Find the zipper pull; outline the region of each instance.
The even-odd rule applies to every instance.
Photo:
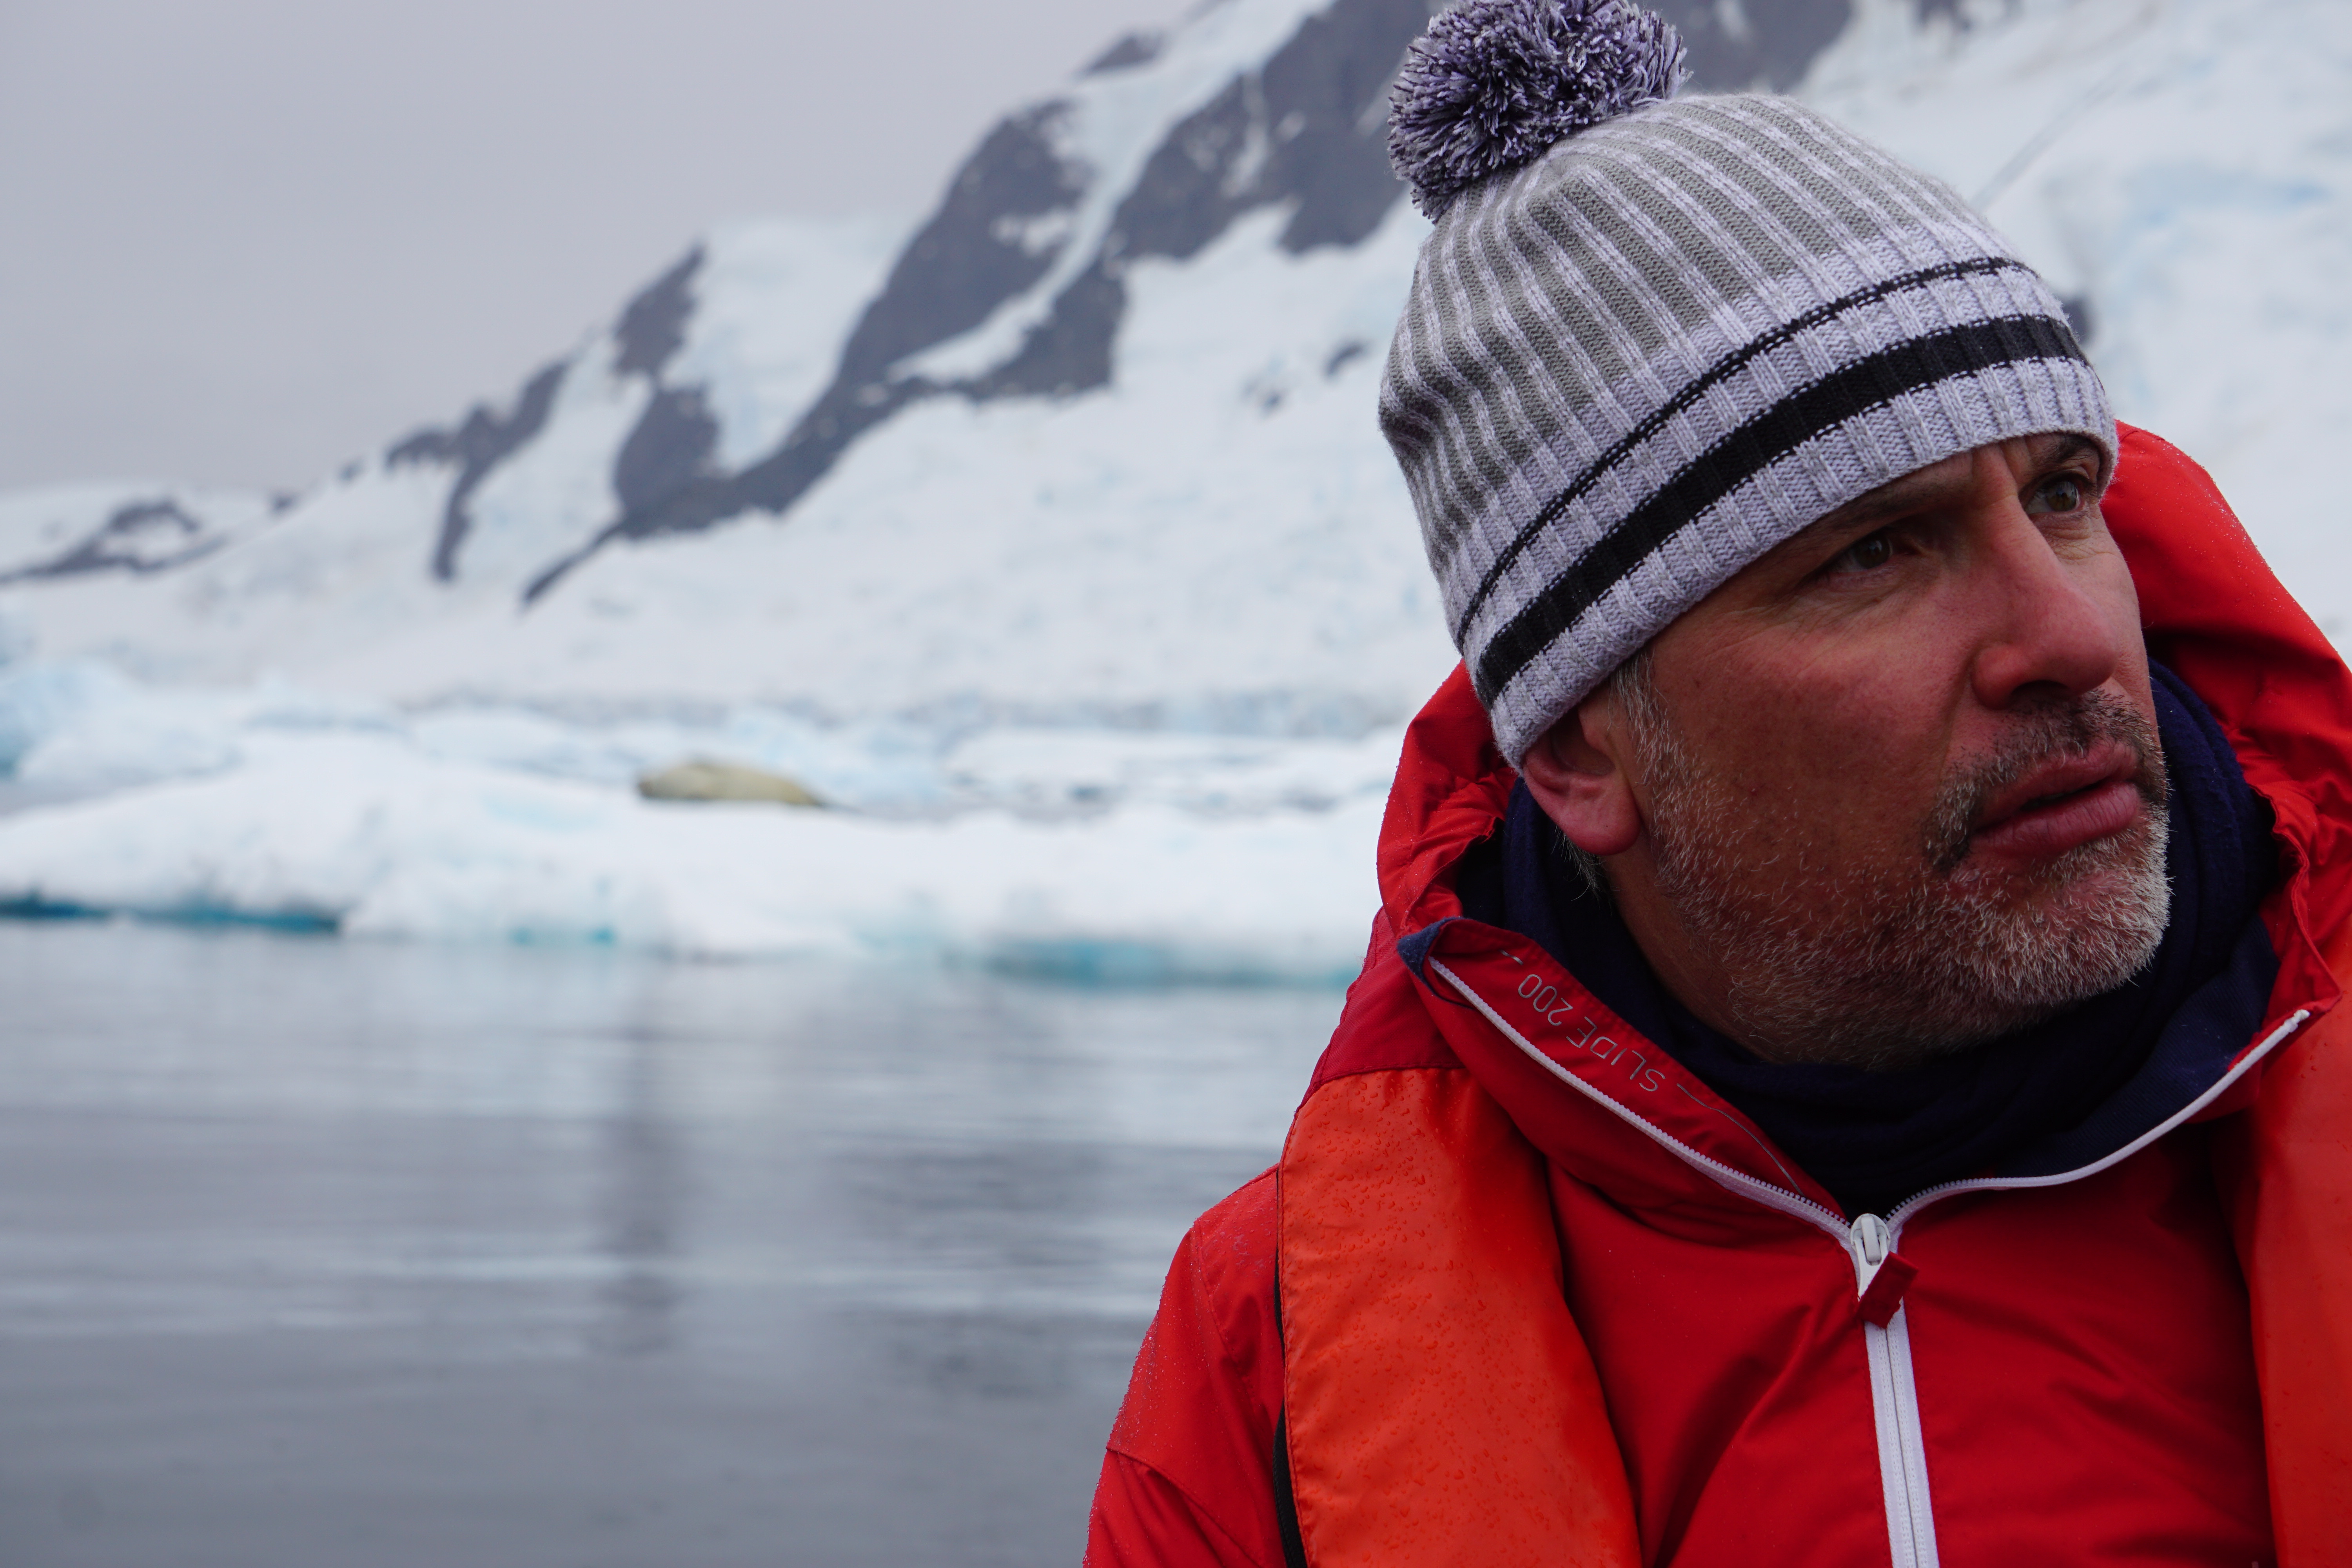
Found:
[[[1884,1219],[1874,1214],[1863,1214],[1853,1222],[1851,1232],[1854,1247],[1864,1268],[1874,1270],[1884,1262],[1889,1249],[1890,1234]]]
[[[1857,1309],[1864,1321],[1884,1330],[1900,1306],[1904,1296],[1918,1273],[1915,1266],[1892,1251],[1890,1230],[1882,1216],[1864,1213],[1852,1223],[1849,1238],[1857,1273]]]

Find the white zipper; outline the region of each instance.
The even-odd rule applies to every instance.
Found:
[[[2042,1177],[1972,1179],[1943,1184],[1908,1198],[1886,1217],[1864,1214],[1850,1225],[1826,1206],[1702,1154],[1568,1070],[1534,1045],[1453,971],[1433,958],[1425,962],[1537,1065],[1725,1186],[1779,1212],[1807,1220],[1838,1239],[1854,1263],[1859,1299],[1899,1242],[1901,1227],[1932,1201],[1964,1192],[2032,1188],[2061,1184],[2095,1174],[2145,1148],[2202,1110],[2311,1016],[2309,1009],[2297,1010],[2200,1096],[2140,1137],[2097,1161],[2072,1172]],[[1939,1563],[1906,1313],[1899,1305],[1884,1328],[1864,1322],[1882,1486],[1894,1568],[1937,1568]]]
[[[1937,1568],[1938,1558],[1905,1313],[1899,1305],[1885,1327],[1864,1322],[1885,1511],[1894,1568]],[[1865,1293],[1894,1249],[1893,1230],[1880,1215],[1866,1213],[1856,1217],[1847,1232],[1848,1247],[1855,1268],[1858,1294]]]
[[[1899,1305],[1885,1328],[1864,1323],[1884,1502],[1894,1568],[1937,1568],[1939,1562],[1905,1310]]]

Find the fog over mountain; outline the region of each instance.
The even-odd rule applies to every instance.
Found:
[[[357,931],[555,931],[728,951],[920,938],[959,951],[1104,942],[1145,952],[1289,951],[1280,964],[1345,965],[1369,892],[1369,831],[1399,725],[1453,662],[1408,503],[1372,421],[1377,373],[1424,226],[1386,166],[1384,97],[1424,0],[1218,0],[1165,33],[1113,39],[1064,91],[1006,113],[912,230],[780,217],[708,232],[596,331],[511,390],[287,496],[94,485],[0,497],[0,760],[26,789],[98,797],[0,826],[0,900],[88,907],[299,914]],[[1693,0],[1663,7],[1685,31],[1698,89],[1763,86],[1814,100],[1983,204],[2068,300],[2123,412],[2209,462],[2287,579],[2333,633],[2352,611],[2329,450],[2352,397],[2334,368],[2352,329],[2338,279],[2352,269],[2352,18],[2319,0],[2243,8],[2218,0]],[[846,873],[739,887],[723,919],[697,889],[730,884],[736,850],[691,876],[670,815],[621,794],[634,770],[694,752],[792,770],[881,837],[817,852],[848,816],[761,818],[783,861],[899,865],[861,891]],[[1264,924],[1242,894],[1108,907],[1084,888],[1106,858],[1189,887],[1204,836],[1246,832],[1328,853],[1333,924]],[[392,766],[448,809],[394,853],[314,822],[345,878],[283,875],[215,849],[221,834],[270,837],[289,799],[348,799]],[[563,791],[601,825],[592,857],[648,834],[577,913],[562,910],[592,835],[523,848],[490,826],[486,784]],[[922,869],[956,857],[923,833],[1003,835],[998,879]],[[1022,833],[1055,834],[1067,877],[1023,871]]]

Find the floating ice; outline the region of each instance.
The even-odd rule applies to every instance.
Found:
[[[1027,820],[996,810],[916,822],[751,805],[670,805],[643,801],[625,791],[430,756],[394,736],[345,733],[247,736],[238,769],[0,817],[0,907],[20,914],[118,913],[329,927],[356,936],[615,943],[705,958],[817,953],[969,963],[1088,980],[1336,981],[1358,962],[1374,896],[1370,867],[1381,802],[1365,794],[1325,811],[1218,818],[1150,804],[1091,817]]]

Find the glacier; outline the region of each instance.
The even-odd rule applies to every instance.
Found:
[[[1123,40],[1055,98],[1007,114],[920,222],[770,220],[726,225],[503,402],[404,437],[289,495],[110,481],[0,497],[0,908],[16,913],[251,920],[384,937],[614,942],[701,956],[908,954],[1097,979],[1325,980],[1352,970],[1372,906],[1371,847],[1403,722],[1454,664],[1406,497],[1372,421],[1379,367],[1423,227],[1385,168],[1380,107],[1424,0],[1221,0],[1158,37]],[[1701,87],[1792,89],[1974,197],[2065,296],[2126,418],[2160,431],[2210,466],[2283,577],[2332,637],[2352,628],[2333,454],[2352,394],[2332,370],[2351,335],[2352,15],[2312,0],[1749,0],[1662,6],[1687,29]],[[834,810],[644,802],[633,779],[690,756],[750,763],[809,783]]]

